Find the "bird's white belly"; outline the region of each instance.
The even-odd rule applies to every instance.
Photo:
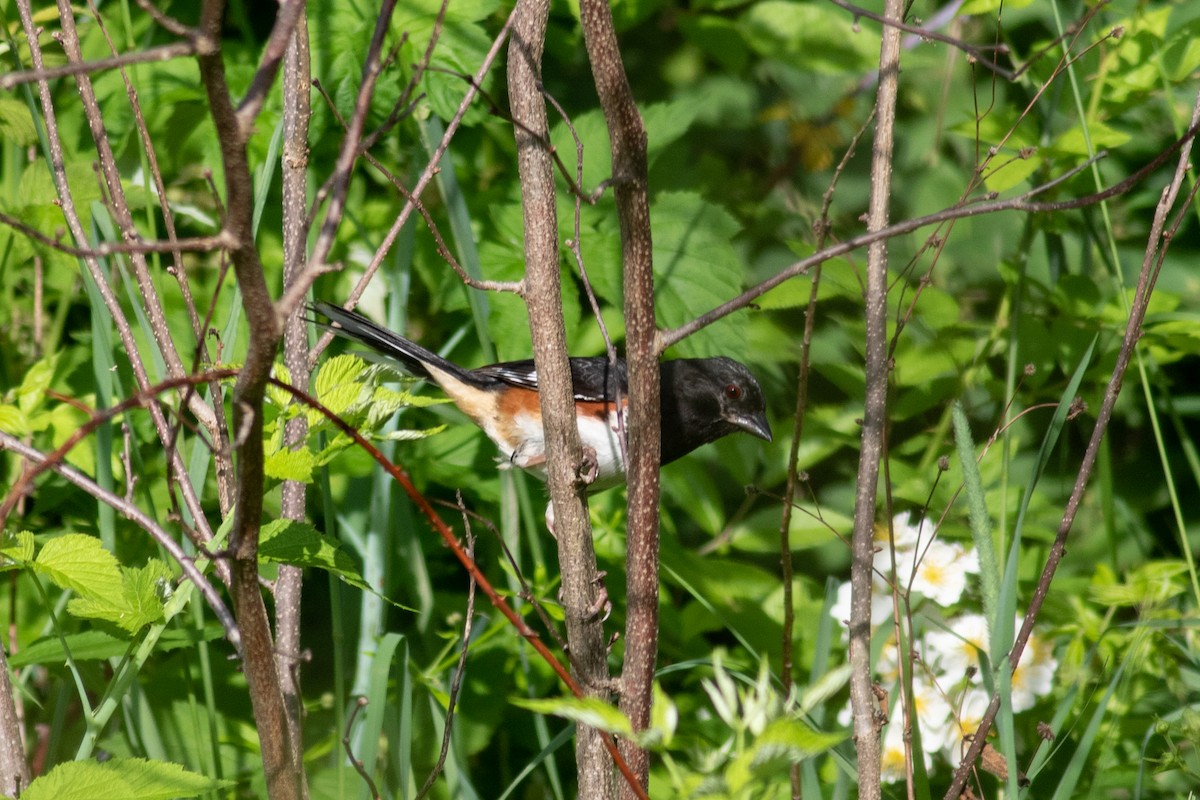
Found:
[[[592,489],[608,488],[624,481],[624,460],[620,440],[619,426],[616,411],[604,418],[593,416],[580,416],[578,426],[581,443],[585,450],[585,456],[594,458],[596,465],[596,475]],[[508,463],[529,471],[544,481],[546,474],[546,451],[544,431],[540,417],[533,415],[518,415],[514,420],[520,433],[521,446],[514,450],[497,441]]]

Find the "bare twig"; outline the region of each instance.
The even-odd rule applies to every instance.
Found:
[[[401,195],[406,201],[414,205],[434,238],[435,246],[438,253],[456,273],[466,286],[483,291],[508,292],[521,295],[525,287],[521,281],[494,281],[477,279],[468,274],[450,251],[433,218],[423,203],[410,192],[393,172],[368,151],[364,149],[362,153],[364,160],[378,171]],[[313,80],[313,85],[325,101],[329,111],[343,128],[348,127],[345,120],[320,82]]]
[[[351,732],[358,714],[369,702],[366,697],[359,697],[356,702],[348,718],[342,740],[342,744],[348,759],[356,771],[366,784],[373,800],[380,800],[382,796],[361,759],[357,757],[353,751]]]
[[[850,3],[845,0],[829,0],[834,4],[852,13],[855,18],[867,18],[886,26],[906,32],[925,40],[939,41],[960,50],[977,63],[1007,80],[1013,80],[1015,76],[1013,71],[1003,68],[989,58],[988,51],[1007,52],[1007,48],[1003,46],[981,48],[958,39],[927,28],[907,24],[897,18],[891,19]]]
[[[412,198],[420,198],[424,191],[435,175],[439,164],[460,124],[462,119],[477,93],[477,86],[490,69],[508,35],[516,9],[514,7],[489,49],[476,73],[470,86],[449,123],[441,141],[431,156],[429,162],[411,191]],[[348,306],[356,303],[375,274],[413,211],[414,204],[410,202],[405,204],[348,298]],[[292,291],[285,294],[278,306],[285,313],[303,300],[303,295]],[[310,352],[310,362],[332,341],[333,333],[326,333]],[[314,259],[310,264],[321,267]]]
[[[18,700],[10,680],[10,669],[4,648],[0,646],[0,792],[9,797],[18,797],[29,786],[31,777],[29,764],[25,756],[23,728],[18,710]]]
[[[849,633],[850,692],[855,746],[857,754],[859,796],[865,800],[880,798],[880,722],[871,679],[871,602],[876,500],[887,418],[887,389],[889,374],[886,356],[887,328],[887,239],[880,239],[869,246],[864,314],[866,325],[865,358],[866,391],[856,489],[852,549],[851,582],[852,590]],[[878,93],[875,105],[876,125],[872,152],[871,185],[867,222],[868,230],[880,230],[888,226],[896,107],[899,80],[900,30],[887,24],[882,29]],[[883,16],[897,22],[902,19],[902,0],[886,0]]]
[[[44,68],[11,72],[0,76],[0,90],[10,90],[22,84],[84,74],[89,74],[133,64],[165,61],[196,54],[196,47],[194,43],[186,41],[172,43],[92,61],[80,61],[57,67]]]
[[[261,62],[242,101],[238,106],[236,114],[242,140],[248,140],[267,94],[273,85],[298,22],[304,18],[306,4],[304,0],[282,0],[270,34],[264,47]]]
[[[591,613],[597,599],[597,573],[588,508],[579,475],[583,457],[577,425],[562,310],[556,204],[553,165],[544,144],[549,135],[546,105],[540,90],[541,64],[550,7],[550,0],[519,0],[514,15],[513,30],[507,59],[510,108],[521,126],[514,126],[525,229],[526,294],[534,356],[539,377],[541,410],[545,426],[548,484],[557,540],[568,642],[580,682],[589,695],[605,696],[608,673],[602,621]],[[598,730],[581,724],[576,735],[576,757],[580,797],[610,797],[613,768]]]
[[[591,68],[610,137],[615,199],[621,231],[629,395],[627,429],[628,520],[626,645],[622,676],[621,708],[637,732],[649,726],[652,683],[657,656],[658,628],[660,381],[647,176],[647,136],[624,69],[609,5],[605,0],[581,0],[580,19]],[[623,751],[639,778],[639,790],[648,785],[649,761],[647,753],[631,742],[623,742]],[[623,797],[634,795],[634,787],[621,786]]]
[[[70,232],[77,245],[89,241],[77,211],[65,171],[66,162],[48,81],[39,80],[38,91],[46,133],[46,138],[59,204]],[[97,258],[84,255],[81,259],[96,285],[106,308],[111,314],[135,380],[140,390],[145,391],[150,387],[150,381],[138,352],[138,346],[118,301]],[[182,458],[177,449],[168,447],[168,461],[173,477],[182,492],[185,504],[199,527],[199,533],[203,541],[211,540],[212,532],[197,493],[187,474]],[[43,56],[29,3],[17,3],[23,30],[30,49],[30,57],[35,69],[44,69]],[[157,435],[166,447],[173,437],[172,429],[161,409],[154,404],[149,411]]]
[[[235,612],[243,637],[243,667],[261,746],[261,757],[271,800],[290,800],[307,797],[306,778],[301,760],[292,748],[291,721],[286,709],[275,659],[275,646],[258,578],[258,546],[264,495],[263,405],[266,386],[280,338],[280,326],[253,236],[253,186],[248,159],[246,134],[233,104],[220,51],[198,57],[200,75],[216,132],[224,174],[227,213],[225,223],[240,245],[228,251],[241,295],[249,335],[245,360],[232,393],[234,443],[239,450],[236,462],[236,500],[230,537],[232,588]],[[222,0],[204,0],[199,26],[203,34],[219,42],[225,8]]]
[[[295,21],[283,63],[283,146],[281,158],[284,273],[284,286],[291,286],[301,279],[306,261],[307,225],[308,136],[311,113],[311,71],[307,20],[302,13]],[[290,725],[291,746],[298,762],[303,756],[303,712],[300,670],[303,656],[301,632],[302,569],[293,565],[281,565],[275,586],[276,660]],[[307,325],[298,313],[285,318],[283,337],[284,359],[291,381],[300,386],[309,386],[310,374],[307,358]],[[284,481],[281,490],[281,517],[296,521],[305,520],[307,487],[303,481]],[[289,449],[306,447],[308,428],[306,415],[297,415],[285,421],[284,442]]]

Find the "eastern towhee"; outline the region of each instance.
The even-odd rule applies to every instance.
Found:
[[[509,463],[544,477],[545,440],[538,393],[538,377],[533,360],[500,363],[473,369],[465,369],[352,311],[318,301],[311,308],[335,324],[330,328],[398,361],[408,373],[431,380],[496,443]],[[726,357],[661,361],[661,464],[666,464],[731,433],[743,431],[771,442],[772,438],[760,385],[743,364]],[[625,482],[624,460],[619,440],[618,401],[623,411],[627,401],[626,363],[619,358],[614,369],[606,357],[574,357],[569,359],[579,433],[584,450],[595,466],[591,492]]]

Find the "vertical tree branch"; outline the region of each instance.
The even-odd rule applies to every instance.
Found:
[[[659,536],[660,384],[647,178],[647,136],[624,70],[609,6],[604,0],[581,0],[581,23],[597,90],[610,135],[615,197],[620,223],[624,272],[624,306],[629,383],[629,403],[627,461],[628,504],[627,569],[628,580],[626,646],[622,677],[621,708],[638,731],[649,725],[652,681],[656,661],[658,634],[658,568]],[[645,788],[648,781],[649,762],[646,752],[630,743],[622,742],[623,754]],[[623,796],[633,796],[629,787],[622,787]]]
[[[23,732],[17,712],[16,700],[9,677],[9,669],[4,646],[0,645],[0,794],[10,797],[18,797],[30,784],[30,771],[25,755]]]
[[[264,494],[263,398],[280,337],[279,324],[254,242],[252,222],[253,193],[244,135],[231,99],[219,48],[198,56],[200,72],[218,138],[225,175],[227,228],[236,241],[229,254],[241,292],[249,333],[247,354],[233,393],[234,430],[237,444],[236,484],[237,496],[229,548],[232,555],[232,590],[237,618],[243,637],[243,665],[257,727],[269,795],[274,800],[298,798],[306,796],[304,776],[290,744],[289,724],[275,660],[273,639],[259,583],[257,558]],[[201,34],[219,43],[224,9],[223,0],[207,0],[202,7],[200,23]]]
[[[852,596],[849,634],[850,688],[860,799],[880,798],[880,722],[872,685],[870,655],[872,570],[878,478],[886,424],[888,370],[886,336],[887,241],[882,238],[869,246],[865,297],[866,347],[866,392],[855,504],[851,574]],[[868,230],[880,230],[888,225],[895,114],[899,72],[900,30],[892,24],[882,26],[879,83],[876,105],[876,127],[872,153],[872,185],[868,213]],[[884,17],[899,22],[903,10],[901,0],[887,0]]]
[[[545,144],[549,140],[546,107],[540,89],[540,68],[549,11],[549,0],[520,0],[513,18],[512,36],[508,52],[509,93],[518,153],[525,231],[526,295],[546,438],[547,474],[557,539],[569,646],[579,682],[589,694],[602,694],[608,678],[602,623],[591,612],[597,597],[596,568],[589,516],[579,472],[583,455],[577,429],[563,318],[553,164]],[[609,798],[612,784],[612,762],[597,731],[580,725],[575,743],[580,797]]]
[[[302,13],[298,18],[284,57],[282,90],[283,94],[284,131],[282,157],[282,195],[284,274],[285,289],[295,285],[302,275],[306,265],[307,223],[308,136],[311,111],[311,75],[307,20]],[[290,743],[296,764],[302,759],[301,628],[302,569],[295,566],[281,565],[275,587],[276,661],[289,720]],[[308,387],[310,379],[306,327],[300,313],[286,317],[283,336],[284,360],[293,386]],[[281,516],[286,519],[301,521],[305,518],[306,484],[300,481],[284,481],[282,488]],[[299,415],[287,421],[284,434],[285,445],[292,448],[305,446],[308,431],[306,417]]]

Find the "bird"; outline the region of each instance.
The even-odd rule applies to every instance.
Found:
[[[465,369],[362,315],[327,302],[317,301],[309,309],[330,321],[330,329],[396,361],[408,374],[433,381],[498,447],[507,464],[529,471],[545,481],[546,445],[539,398],[539,377],[533,360],[512,361]],[[741,431],[769,442],[773,438],[766,414],[764,395],[757,380],[743,364],[726,357],[703,358],[660,361],[661,434],[660,463],[665,465],[729,434]],[[628,399],[626,362],[618,357],[615,364],[605,356],[569,358],[579,435],[590,471],[585,482],[589,493],[625,483],[625,461],[620,441],[623,411]]]

